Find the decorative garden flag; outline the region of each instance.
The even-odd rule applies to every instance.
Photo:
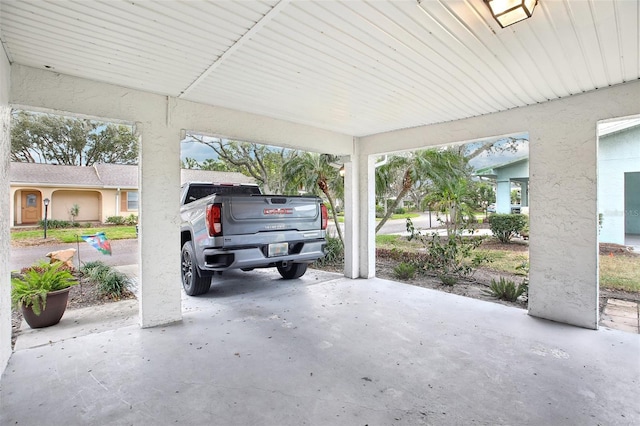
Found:
[[[102,253],[106,255],[111,255],[111,248],[110,243],[103,232],[99,232],[94,235],[81,236],[82,239],[88,243],[93,247]]]

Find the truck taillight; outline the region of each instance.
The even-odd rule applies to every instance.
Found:
[[[326,230],[327,229],[328,221],[328,211],[325,205],[323,204],[320,205],[321,209],[321,228],[322,230]]]
[[[211,204],[207,206],[206,215],[206,225],[208,232],[210,236],[217,236],[222,235],[221,204]]]

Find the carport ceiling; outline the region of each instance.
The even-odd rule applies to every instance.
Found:
[[[421,0],[389,1],[340,1],[266,0],[262,1],[92,0],[2,0],[0,25],[3,48],[11,62],[198,102],[245,111],[358,136],[476,116],[556,99],[640,78],[639,31],[640,9],[638,0],[540,0],[532,18],[503,30],[496,24],[482,0]]]

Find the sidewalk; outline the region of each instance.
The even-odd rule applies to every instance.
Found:
[[[623,331],[640,334],[640,304],[637,302],[609,298],[601,317],[600,324],[601,326]]]

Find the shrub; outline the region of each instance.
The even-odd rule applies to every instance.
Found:
[[[344,262],[344,248],[342,243],[339,238],[327,237],[326,240],[325,256],[322,258],[315,261],[314,264],[318,266],[325,266],[329,265],[336,266],[342,265]]]
[[[473,252],[482,243],[482,238],[472,237],[463,237],[456,233],[449,235],[446,239],[442,239],[439,234],[434,232],[428,237],[423,235],[418,231],[416,231],[411,220],[407,218],[407,229],[410,234],[409,239],[417,238],[421,243],[425,245],[427,253],[427,262],[424,268],[434,271],[443,284],[450,285],[454,285],[461,278],[472,275],[476,267],[485,262],[491,261],[486,254]]]
[[[523,230],[527,223],[525,215],[517,214],[495,214],[489,217],[490,228],[494,236],[498,238],[503,243],[509,243],[512,237]]]
[[[406,280],[414,278],[416,271],[416,267],[413,263],[402,262],[396,266],[393,270],[395,277],[402,280]]]
[[[130,215],[123,219],[124,224],[129,226],[136,225],[138,222],[138,216],[134,214],[130,214]]]
[[[442,282],[447,285],[454,285],[461,278],[472,275],[475,267],[482,263],[482,257],[478,256],[472,256],[474,250],[480,245],[482,240],[478,238],[464,238],[458,235],[452,235],[444,242],[437,233],[434,233],[427,245],[427,251],[431,259],[429,269],[434,270]],[[471,257],[471,262],[467,261]]]
[[[493,279],[488,290],[483,290],[484,293],[496,298],[507,301],[514,302],[522,295],[526,293],[528,289],[525,282],[516,286],[516,285],[513,281],[504,279],[502,276],[498,282]]]
[[[79,223],[76,222],[72,224],[71,222],[62,220],[57,220],[49,219],[51,220],[47,220],[47,228],[50,229],[60,229],[74,227],[79,227]],[[38,224],[40,228],[44,228],[44,220],[39,220]]]
[[[125,223],[125,219],[121,216],[110,216],[106,218],[106,223],[116,225],[122,225]]]
[[[406,209],[402,207],[399,207],[394,210],[394,214],[403,215],[401,214],[406,214]]]
[[[120,299],[127,290],[131,284],[130,279],[126,275],[99,261],[95,261],[91,262],[87,262],[82,266],[81,271],[88,279],[98,284],[98,288],[101,295],[109,297],[116,300]]]
[[[70,209],[69,212],[70,217],[71,215],[71,222],[74,223],[76,218],[79,214],[79,210],[80,208],[78,204],[74,204]]]

